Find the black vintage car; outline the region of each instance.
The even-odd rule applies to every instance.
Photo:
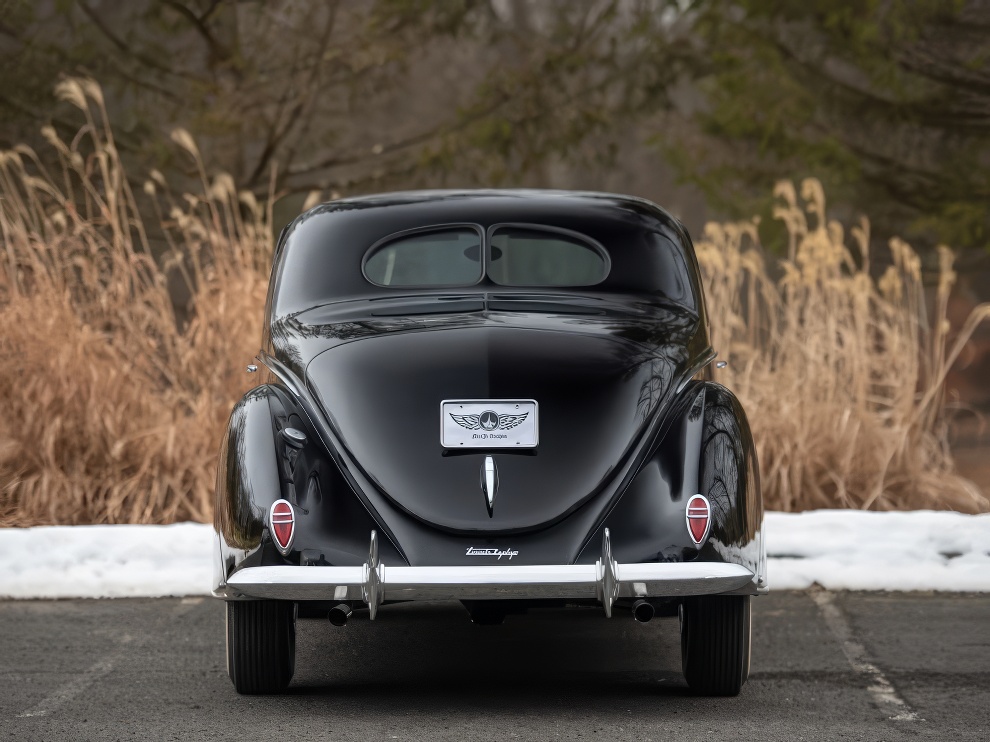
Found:
[[[296,618],[320,614],[339,626],[352,617],[370,619],[400,601],[460,601],[476,623],[492,623],[535,606],[597,606],[607,617],[622,612],[640,621],[679,614],[683,672],[692,691],[713,695],[736,695],[749,674],[751,596],[767,590],[757,461],[746,416],[732,393],[711,380],[714,359],[699,272],[689,237],[676,219],[646,200],[606,194],[530,191],[448,191],[386,194],[324,203],[299,216],[283,231],[276,248],[259,359],[268,377],[234,407],[220,453],[215,515],[217,542],[214,594],[226,601],[228,673],[241,694],[283,691],[293,675]]]

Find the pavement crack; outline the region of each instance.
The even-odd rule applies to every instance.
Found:
[[[895,721],[923,721],[899,694],[870,656],[865,647],[855,636],[848,620],[835,601],[835,594],[829,591],[820,589],[810,591],[810,596],[817,606],[827,626],[836,638],[852,669],[857,673],[864,676],[869,683],[867,689],[879,709],[888,714],[888,718]]]

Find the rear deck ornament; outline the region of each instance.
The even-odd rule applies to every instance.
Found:
[[[498,488],[498,471],[494,459],[490,456],[486,456],[482,465],[481,472],[481,487],[486,497],[489,517],[493,517],[493,507]]]

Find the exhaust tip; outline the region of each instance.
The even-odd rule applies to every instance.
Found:
[[[655,614],[655,610],[653,605],[647,601],[640,599],[635,602],[632,607],[632,614],[636,622],[645,623],[651,620]]]
[[[334,607],[329,611],[328,616],[330,623],[335,626],[341,627],[345,626],[352,612],[351,607],[347,604],[341,603]]]

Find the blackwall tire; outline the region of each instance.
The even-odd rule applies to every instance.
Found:
[[[290,602],[267,600],[228,601],[226,627],[228,673],[238,693],[248,695],[281,693],[286,689],[294,673],[295,655],[295,604]]]
[[[737,696],[749,675],[751,643],[751,596],[699,596],[685,599],[681,609],[681,641],[682,669],[690,689],[696,694],[709,696]]]

